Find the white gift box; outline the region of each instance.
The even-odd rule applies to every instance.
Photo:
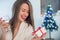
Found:
[[[46,35],[46,29],[43,27],[38,27],[37,30],[35,30],[32,34],[33,36],[36,35],[39,37],[42,37],[45,33]]]

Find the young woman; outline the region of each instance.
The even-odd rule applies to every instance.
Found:
[[[8,22],[10,23],[4,22],[6,21],[1,19],[3,18],[0,18],[0,27],[2,31],[2,34],[0,40],[39,40],[42,39],[36,36],[34,38],[32,37],[32,33],[34,29],[34,25],[33,22],[34,24],[33,20],[33,16],[31,15],[33,15],[32,11],[32,7],[30,2],[28,1],[30,0],[16,0],[16,1],[13,6],[12,15],[12,17],[10,21]]]

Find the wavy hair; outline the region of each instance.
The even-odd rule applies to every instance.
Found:
[[[26,19],[25,21],[29,24],[31,24],[33,27],[34,29],[34,24],[33,17],[33,13],[32,6],[29,0],[16,0],[13,6],[12,13],[12,17],[10,21],[10,27],[11,25],[12,34],[14,32],[14,28],[16,23],[18,19],[18,15],[21,5],[24,3],[28,4],[30,10],[29,11],[29,15]]]

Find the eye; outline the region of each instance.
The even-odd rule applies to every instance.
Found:
[[[23,12],[25,12],[24,8],[22,11]]]

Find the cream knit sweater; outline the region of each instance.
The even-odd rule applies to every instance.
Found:
[[[22,22],[20,25],[19,29],[17,34],[13,40],[32,40],[32,35],[33,29],[31,25],[27,26],[29,25],[25,22]],[[12,40],[12,33],[10,28],[8,28],[6,34],[6,40]]]

